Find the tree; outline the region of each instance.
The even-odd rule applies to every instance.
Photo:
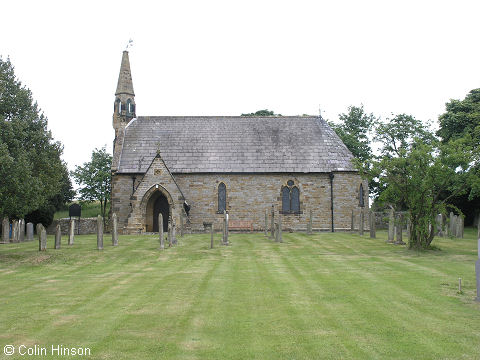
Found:
[[[267,110],[269,109],[263,109],[265,110],[261,110],[254,112],[256,113],[249,113],[241,114],[241,116],[251,117],[260,116],[283,116],[280,114],[276,114],[272,111]]]
[[[347,113],[339,114],[340,124],[336,124],[331,122],[329,124],[343,142],[356,158],[363,162],[367,162],[371,160],[372,154],[369,137],[370,132],[376,119],[372,113],[368,114],[364,111],[363,104],[359,107],[349,105]]]
[[[92,153],[90,161],[83,164],[83,166],[76,166],[76,167],[72,174],[76,182],[80,187],[78,191],[80,195],[80,199],[86,201],[99,201],[101,206],[101,213],[105,223],[107,204],[110,198],[111,190],[111,170],[112,156],[106,152],[105,147],[99,149],[95,149]]]
[[[446,213],[449,199],[454,196],[462,193],[468,180],[468,172],[474,154],[468,141],[464,138],[442,143],[418,120],[408,115],[402,114],[377,125],[375,137],[383,146],[381,150],[381,156],[374,160],[371,168],[366,168],[358,159],[356,164],[362,175],[372,178],[378,178],[381,190],[378,199],[379,203],[393,205],[396,209],[408,210],[411,227],[409,242],[409,248],[422,249],[429,248],[434,237],[435,231],[435,216],[439,213]]]
[[[48,201],[58,195],[62,190],[62,178],[66,171],[66,166],[60,158],[63,150],[61,144],[53,140],[51,133],[47,129],[47,119],[33,100],[30,90],[21,84],[15,75],[13,67],[9,59],[3,60],[0,56],[0,215],[15,218],[22,218],[26,215],[41,208],[46,205]]]
[[[469,92],[463,100],[459,100],[451,99],[446,105],[446,112],[439,117],[439,129],[436,134],[443,140],[441,141],[445,143],[453,139],[458,139],[467,136],[471,141],[470,146],[474,149],[480,148],[480,89],[474,89]],[[466,223],[471,223],[480,206],[480,162],[477,160],[470,169],[469,174],[468,190],[463,194],[450,199],[451,203],[456,204],[466,215]]]

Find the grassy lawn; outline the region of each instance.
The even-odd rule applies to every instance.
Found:
[[[81,216],[82,214],[82,218],[95,217],[102,214],[101,213],[101,206],[99,202],[91,202],[89,203],[81,203],[82,211]],[[54,219],[68,218],[69,216],[69,211],[67,206],[67,209],[58,211],[54,214]],[[110,203],[108,203],[106,208],[106,214],[108,214],[110,207]]]
[[[3,356],[3,346],[8,344],[46,347],[49,355],[51,345],[91,348],[91,359],[391,359],[480,359],[480,303],[475,302],[476,230],[468,229],[463,240],[437,239],[433,242],[442,250],[423,253],[410,252],[403,247],[385,244],[386,233],[381,232],[376,240],[344,233],[296,234],[283,233],[284,244],[276,244],[259,234],[231,234],[232,246],[209,249],[209,235],[188,235],[181,238],[179,246],[160,252],[155,236],[121,236],[118,248],[109,247],[109,237],[105,236],[105,249],[97,252],[95,236],[77,236],[74,246],[53,250],[53,237],[48,237],[48,252],[39,254],[37,241],[29,243],[0,245],[0,359],[23,359],[27,356]],[[463,281],[463,293],[457,293],[459,276]]]

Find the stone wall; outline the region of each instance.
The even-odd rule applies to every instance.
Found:
[[[187,230],[193,232],[204,231],[204,222],[214,222],[216,229],[220,228],[222,221],[222,214],[218,212],[218,186],[222,181],[227,187],[227,208],[231,220],[247,220],[253,223],[254,230],[263,231],[265,223],[265,209],[270,215],[272,203],[278,216],[282,205],[281,188],[291,179],[300,191],[300,214],[283,214],[282,224],[286,230],[305,231],[307,226],[309,209],[313,210],[313,231],[331,231],[331,213],[330,182],[329,173],[301,174],[174,174],[173,179],[160,160],[153,162],[151,167],[144,177],[135,174],[136,190],[133,192],[133,175],[114,175],[112,183],[112,208],[118,215],[120,229],[125,233],[139,233],[147,230],[146,219],[154,214],[146,213],[146,203],[154,191],[161,191],[168,194],[167,198],[171,204],[171,214],[179,225],[179,215],[184,214],[183,207],[184,198],[191,207],[186,223]],[[357,228],[361,208],[359,204],[359,187],[362,181],[359,175],[353,172],[336,172],[333,181],[334,205],[334,230],[350,230],[352,209],[355,215]],[[368,204],[368,184],[363,180],[364,196],[364,203]],[[365,229],[368,229],[368,205],[364,209]]]
[[[78,219],[75,219],[75,234],[81,234],[79,235],[90,234],[95,234],[97,227],[97,218],[80,218],[80,222]],[[69,230],[69,226],[70,218],[64,218],[62,219],[58,219],[53,221],[51,225],[47,229],[47,234],[54,235],[56,230],[56,226],[59,222],[62,234],[68,234]]]

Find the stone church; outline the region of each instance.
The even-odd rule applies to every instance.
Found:
[[[137,116],[128,52],[124,50],[122,58],[114,104],[113,126],[115,134],[112,169],[112,210],[118,217],[120,232],[127,234],[158,231],[158,214],[163,213],[165,231],[168,219],[184,224],[186,232],[203,231],[209,222],[220,228],[224,209],[228,212],[231,221],[254,230],[263,230],[265,226],[265,210],[270,215],[273,206],[275,214],[282,214],[282,224],[285,229],[305,231],[312,210],[314,231],[350,230],[352,211],[357,216],[368,204],[368,183],[359,176],[351,162],[354,157],[334,132],[320,116],[278,116],[256,117],[226,116]]]

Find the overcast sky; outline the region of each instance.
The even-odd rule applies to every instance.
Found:
[[[111,152],[113,138],[112,117],[114,99],[122,53],[129,39],[133,39],[134,45],[129,51],[138,115],[235,115],[267,108],[283,115],[318,114],[319,105],[325,118],[335,121],[348,106],[364,104],[366,111],[385,117],[392,113],[409,113],[420,119],[436,121],[450,98],[463,98],[472,89],[480,87],[480,1],[278,1],[104,1],[33,1],[12,0],[1,3],[0,55],[11,59],[18,77],[29,88],[48,118],[53,135],[64,144],[64,158],[70,169],[89,160],[92,149],[106,145]]]

